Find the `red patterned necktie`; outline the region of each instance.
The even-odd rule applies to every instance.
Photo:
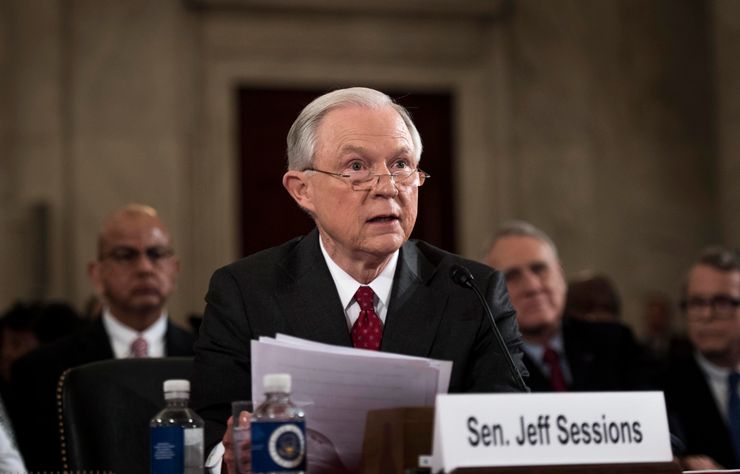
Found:
[[[375,350],[379,349],[382,336],[382,323],[374,309],[374,292],[369,286],[361,286],[355,294],[355,299],[359,305],[361,310],[357,320],[352,327],[351,334],[354,347],[364,349]]]
[[[133,357],[137,358],[148,357],[148,343],[143,337],[139,336],[131,343],[131,353]]]
[[[557,352],[550,347],[546,347],[543,357],[544,361],[550,370],[550,382],[554,391],[566,391],[567,387],[560,363],[560,358]]]

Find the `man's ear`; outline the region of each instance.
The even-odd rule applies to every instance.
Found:
[[[566,282],[567,280],[566,273],[564,269],[564,267],[560,261],[558,261],[558,267],[561,275]]]
[[[283,175],[283,185],[288,192],[298,205],[300,207],[310,213],[314,210],[314,204],[312,199],[311,184],[306,178],[305,172],[290,170]]]

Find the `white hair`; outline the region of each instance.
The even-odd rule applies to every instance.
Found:
[[[315,99],[304,108],[294,122],[287,135],[287,146],[288,170],[304,170],[311,167],[313,163],[316,141],[316,132],[322,119],[330,110],[342,107],[357,106],[375,109],[389,106],[396,110],[403,120],[411,135],[412,142],[414,146],[413,154],[417,164],[420,159],[422,150],[421,138],[407,110],[402,106],[394,102],[388,95],[373,89],[361,87],[353,87],[353,88],[341,89],[330,92]]]
[[[498,230],[492,237],[489,244],[488,249],[492,248],[500,239],[507,237],[531,237],[544,243],[551,248],[556,259],[558,258],[558,251],[553,240],[543,231],[529,222],[517,220],[507,222],[501,226]]]

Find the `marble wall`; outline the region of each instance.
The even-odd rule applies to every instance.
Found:
[[[8,171],[2,191],[4,197],[1,234],[8,242],[0,256],[10,262],[0,273],[7,282],[0,290],[2,307],[17,297],[29,298],[41,295],[67,299],[80,306],[92,293],[86,274],[86,263],[94,258],[97,229],[102,217],[118,206],[133,201],[150,203],[158,208],[174,232],[177,249],[184,253],[192,227],[189,218],[189,168],[193,155],[197,71],[194,66],[196,28],[190,12],[178,1],[110,1],[2,0],[6,32],[6,71],[4,92],[10,105],[5,111],[9,132],[2,154],[4,166]],[[182,293],[190,291],[188,277],[184,278],[172,313],[181,314],[200,305],[193,301],[185,303]],[[35,256],[47,250],[49,258],[40,262]],[[45,228],[49,229],[40,240],[37,233]]]
[[[713,40],[716,47],[714,52],[716,63],[713,71],[716,76],[716,142],[717,157],[719,161],[717,169],[717,188],[719,193],[721,237],[724,242],[740,247],[740,187],[737,182],[740,175],[740,104],[740,62],[735,58],[740,44],[740,3],[730,0],[716,0],[711,19],[713,26]]]
[[[16,298],[43,294],[82,303],[90,293],[83,267],[94,256],[96,227],[104,214],[127,201],[145,201],[157,207],[172,227],[184,271],[171,313],[176,317],[200,310],[210,272],[237,256],[234,88],[241,84],[307,86],[354,82],[382,87],[453,91],[456,97],[458,177],[458,226],[462,253],[477,259],[488,234],[505,219],[524,218],[541,226],[557,241],[568,273],[590,268],[611,274],[625,298],[626,319],[638,323],[642,296],[649,291],[676,292],[683,269],[703,244],[719,241],[738,243],[740,192],[732,181],[738,172],[736,125],[740,104],[738,67],[732,53],[740,40],[740,8],[731,0],[558,0],[470,1],[390,2],[291,2],[237,1],[226,4],[215,0],[0,0],[0,308]],[[42,220],[49,226],[45,238],[33,238]],[[39,248],[48,250],[48,258],[38,262]]]
[[[515,216],[531,220],[550,233],[560,249],[567,274],[588,270],[604,272],[613,278],[625,299],[624,316],[635,323],[640,318],[643,296],[654,290],[676,297],[684,269],[704,244],[721,241],[715,154],[711,39],[708,20],[710,3],[689,0],[588,2],[563,0],[555,2],[530,1],[516,2],[516,12],[507,23],[511,81],[512,152],[516,157],[513,194]]]
[[[0,282],[0,295],[3,303],[8,303],[15,297],[35,297],[48,294],[61,297],[70,294],[62,290],[60,274],[47,274],[42,267],[61,268],[65,259],[65,244],[69,244],[62,232],[62,221],[60,211],[67,207],[64,195],[65,176],[62,158],[64,152],[61,115],[62,81],[61,75],[60,22],[61,9],[59,2],[2,2],[0,21],[2,36],[0,49],[1,91],[2,149],[0,153],[0,250]],[[48,234],[40,231],[37,218],[39,206],[47,205],[54,209]],[[43,255],[47,256],[42,263],[38,257]]]

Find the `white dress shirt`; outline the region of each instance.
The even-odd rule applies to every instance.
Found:
[[[729,380],[729,376],[732,370],[728,368],[718,366],[712,363],[696,350],[695,356],[698,366],[704,374],[711,392],[713,395],[718,408],[724,419],[729,422],[728,412],[729,396],[729,390],[728,386]],[[735,371],[740,371],[740,364],[735,369]],[[737,391],[740,387],[735,387]]]
[[[0,427],[0,472],[5,473],[17,473],[19,474],[27,472],[22,458],[18,450],[4,427]]]
[[[395,251],[387,265],[382,271],[372,282],[365,284],[358,282],[337,265],[330,257],[320,238],[319,240],[321,250],[335,285],[347,319],[349,331],[359,317],[360,309],[359,305],[353,297],[360,286],[368,286],[374,291],[374,306],[377,315],[384,324],[386,316],[399,254],[399,250]]]
[[[550,367],[544,361],[545,346],[531,343],[522,338],[522,348],[532,361],[549,380],[550,377]],[[556,336],[549,340],[547,346],[551,348],[558,354],[559,362],[566,384],[568,385],[572,384],[572,374],[566,357],[562,335],[560,331]]]
[[[5,408],[0,399],[0,473],[17,473],[19,474],[27,472],[21,455],[13,439],[12,430]]]
[[[167,328],[167,313],[163,312],[154,324],[153,324],[143,332],[139,332],[123,324],[111,314],[107,306],[103,311],[102,318],[102,322],[110,340],[115,359],[127,358],[132,357],[131,346],[132,342],[139,336],[143,337],[146,341],[148,345],[148,357],[165,357],[165,336]]]

